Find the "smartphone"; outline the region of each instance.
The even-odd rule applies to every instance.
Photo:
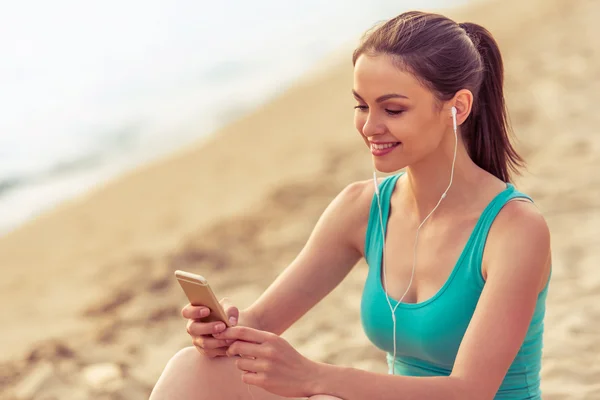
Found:
[[[195,306],[204,306],[210,309],[210,315],[200,320],[203,322],[221,321],[225,323],[229,328],[231,325],[224,310],[214,294],[206,279],[202,276],[184,271],[179,270],[175,271],[175,276],[191,304]]]

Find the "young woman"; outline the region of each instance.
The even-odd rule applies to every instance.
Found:
[[[152,399],[275,399],[294,397],[353,400],[374,399],[539,399],[544,312],[551,266],[549,229],[531,200],[510,183],[510,173],[524,164],[509,141],[503,86],[503,67],[499,48],[487,29],[473,23],[458,24],[442,15],[409,11],[385,23],[366,35],[354,55],[355,126],[371,151],[375,168],[382,172],[406,171],[383,179],[354,182],[344,189],[325,210],[302,252],[254,304],[243,312],[222,301],[237,326],[225,329],[223,324],[197,322],[208,310],[187,305],[182,312],[195,347],[182,350],[171,359],[153,391]],[[389,375],[324,364],[305,358],[279,335],[337,286],[362,256],[370,266],[362,300],[361,314],[364,330],[375,345],[388,352]]]

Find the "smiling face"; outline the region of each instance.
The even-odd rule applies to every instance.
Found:
[[[357,102],[355,113],[355,124],[356,128],[370,148],[376,169],[382,172],[393,172],[420,161],[436,152],[448,127],[448,116],[443,112],[439,102],[431,91],[420,83],[413,75],[400,69],[392,61],[391,56],[385,55],[372,56],[363,54],[357,59],[354,70],[354,87],[353,92]]]

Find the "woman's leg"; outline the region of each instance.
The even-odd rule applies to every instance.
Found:
[[[242,372],[235,367],[235,358],[221,357],[210,359],[202,355],[193,347],[187,347],[178,352],[167,364],[151,394],[150,400],[197,400],[212,399],[267,400],[281,400],[285,398],[273,394],[255,386],[250,386],[242,382],[241,377]],[[325,395],[317,395],[309,398],[311,400],[342,400],[337,397]]]
[[[151,394],[150,400],[202,400],[206,399],[273,400],[281,400],[285,398],[270,393],[255,386],[250,386],[250,393],[247,384],[243,383],[241,379],[242,372],[235,367],[235,358],[219,357],[211,359],[202,355],[193,347],[187,347],[178,352],[167,364]]]

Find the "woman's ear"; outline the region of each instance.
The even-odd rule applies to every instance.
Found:
[[[456,114],[457,121],[457,125],[461,126],[468,117],[472,110],[473,102],[473,95],[471,91],[467,89],[460,89],[455,95],[449,102],[451,104],[449,108],[455,106],[457,110],[457,116]]]

